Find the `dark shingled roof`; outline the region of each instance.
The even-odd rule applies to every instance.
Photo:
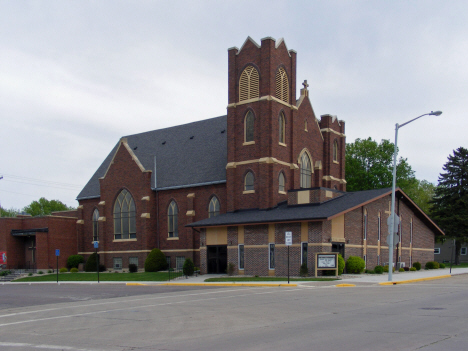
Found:
[[[227,116],[218,117],[173,127],[127,136],[128,144],[146,170],[152,170],[152,178],[151,183],[153,189],[172,188],[226,182],[227,148]],[[77,200],[100,197],[99,178],[103,177],[118,147],[118,142],[113,149],[79,194]]]
[[[277,207],[267,210],[248,210],[232,212],[209,218],[186,225],[192,227],[203,227],[229,225],[237,225],[253,223],[284,222],[307,220],[321,220],[329,218],[346,211],[392,191],[386,187],[385,189],[380,189],[364,191],[344,193],[340,196],[320,204],[313,204],[289,206],[284,202]]]

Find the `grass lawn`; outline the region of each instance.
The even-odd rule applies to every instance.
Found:
[[[452,268],[468,268],[468,262],[463,262],[465,263],[461,263],[458,265],[452,265]],[[446,268],[450,268],[450,263],[445,263]]]
[[[109,273],[101,272],[99,276],[100,281],[165,281],[169,280],[168,272],[159,272],[119,273]],[[97,281],[97,273],[91,273],[81,272],[79,273],[59,273],[58,278],[59,281]],[[56,281],[58,275],[54,274],[46,274],[42,275],[38,275],[15,280],[12,282],[43,282]],[[176,275],[173,271],[171,274],[171,280]]]
[[[204,281],[207,282],[252,282],[273,281],[288,281],[287,277],[228,277],[222,278],[209,278]],[[340,279],[332,278],[290,278],[289,281],[334,281]]]

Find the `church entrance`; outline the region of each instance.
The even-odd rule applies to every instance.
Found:
[[[212,246],[207,246],[207,268],[208,274],[222,274],[226,273],[227,267],[227,245],[216,245]]]
[[[332,245],[332,252],[336,252],[340,254],[341,254],[342,257],[345,258],[345,245],[346,244],[342,243],[333,242]]]
[[[25,264],[24,268],[27,269],[35,269],[36,267],[36,237],[35,235],[33,236],[28,236],[25,241]]]

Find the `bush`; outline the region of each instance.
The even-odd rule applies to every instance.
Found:
[[[341,275],[343,273],[345,266],[345,261],[341,254],[339,254],[338,257],[338,275]]]
[[[145,261],[145,265],[144,266],[145,272],[157,272],[163,270],[164,270],[168,267],[167,261],[165,256],[160,249],[154,248],[148,255]]]
[[[47,273],[50,273],[48,274],[53,273],[53,271],[49,269]]]
[[[104,264],[99,264],[99,272],[103,272],[106,271],[106,268]]]
[[[446,265],[443,263],[439,263],[439,268],[442,268],[440,269],[445,268],[446,268]]]
[[[416,267],[412,267],[411,266],[410,271],[416,271],[417,270]]]
[[[70,269],[70,273],[78,273],[79,272],[78,268],[74,267]]]
[[[373,270],[367,269],[366,268],[365,273],[370,274],[375,274],[375,271]]]
[[[421,263],[417,262],[414,262],[413,265],[414,268],[419,271],[421,268]]]
[[[399,272],[403,272],[406,270],[402,267],[400,267],[399,270]]]
[[[30,273],[29,272],[28,276],[32,276],[34,274]]]
[[[97,255],[96,253],[92,253],[88,258],[85,264],[85,272],[96,272],[97,266]]]
[[[138,268],[136,264],[129,264],[129,272],[132,273],[136,273],[138,270]]]
[[[353,273],[358,274],[362,272],[365,268],[365,262],[361,257],[355,256],[350,256],[346,262],[346,269],[347,273]]]
[[[307,277],[309,272],[308,271],[307,263],[304,262],[301,266],[300,269],[299,275],[302,277]]]
[[[439,269],[439,264],[437,262],[433,261],[429,261],[425,264],[425,268],[426,270],[435,269]]]
[[[78,268],[78,266],[80,263],[84,263],[84,259],[83,256],[79,255],[72,255],[68,257],[66,266],[70,269],[73,268]]]
[[[62,273],[68,272],[68,269],[65,267],[61,267],[63,268],[60,268],[59,272]]]
[[[38,271],[38,274],[42,275],[43,273],[43,271]]]
[[[192,260],[190,258],[186,258],[186,259],[183,266],[183,274],[187,276],[192,276],[194,273],[194,264]],[[228,274],[229,272],[230,265],[235,266],[231,263],[229,263],[228,266]],[[232,275],[231,273],[230,275]]]
[[[375,266],[374,271],[376,274],[383,274],[384,270],[384,267],[380,265],[376,265],[378,266]]]
[[[407,266],[403,267],[404,269],[404,271],[409,271],[410,269],[410,267],[405,267]]]
[[[387,273],[388,273],[389,269],[389,266],[387,265],[382,268],[384,268],[384,272]],[[393,266],[392,272],[396,271],[395,270],[395,269]]]

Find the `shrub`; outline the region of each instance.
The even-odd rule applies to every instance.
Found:
[[[399,272],[403,272],[406,270],[402,267],[400,267],[399,270]]]
[[[50,273],[48,274],[53,273],[53,271],[49,269],[47,273]]]
[[[346,271],[349,273],[354,273],[358,274],[362,272],[364,270],[365,266],[365,262],[361,257],[355,256],[350,256],[346,262]]]
[[[389,269],[389,266],[387,265],[382,268],[384,268],[384,272],[387,273],[388,273]],[[394,266],[393,268],[392,266],[392,272],[396,271],[395,270]]]
[[[304,262],[301,266],[300,269],[299,275],[302,277],[307,277],[309,272],[308,271],[307,263]]]
[[[441,268],[441,269],[446,267],[447,266],[443,263],[439,263],[439,268]]]
[[[29,272],[28,276],[32,276],[34,274],[30,273]]]
[[[375,266],[374,271],[376,274],[383,274],[384,270],[384,267],[380,265],[376,265],[378,266]]]
[[[365,273],[370,274],[375,274],[375,271],[373,270],[367,269],[366,268]]]
[[[154,248],[148,255],[145,261],[145,265],[144,266],[145,272],[156,272],[167,269],[168,264],[167,266],[167,261],[165,256],[160,249]]]
[[[80,263],[84,263],[84,259],[83,256],[79,255],[72,255],[68,257],[66,266],[70,269],[73,268],[78,268],[78,266]]]
[[[136,273],[138,270],[138,268],[136,264],[129,264],[129,272],[132,273]]]
[[[409,271],[410,269],[410,267],[405,267],[407,266],[403,267],[404,269],[404,271]]]
[[[43,271],[38,271],[38,274],[42,275],[43,273]]]
[[[70,269],[70,273],[78,273],[79,272],[78,268],[74,267]]]
[[[433,261],[428,261],[425,265],[425,269],[429,270],[432,269],[437,269],[439,268],[439,264],[437,262]]]
[[[92,253],[88,258],[85,264],[85,271],[88,272],[96,272],[97,266],[97,255],[96,253]]]
[[[106,271],[106,268],[104,264],[99,264],[99,272],[103,272]]]
[[[68,269],[65,267],[61,267],[63,268],[60,268],[59,272],[62,273],[68,272]]]
[[[418,269],[418,272],[421,268],[421,263],[417,262],[414,262],[413,265],[413,267],[415,267],[417,271]]]
[[[343,273],[345,266],[345,261],[341,254],[339,254],[338,257],[338,275],[341,275]]]
[[[416,271],[417,270],[416,267],[412,267],[411,266],[410,271]]]
[[[186,258],[186,259],[183,266],[183,274],[187,276],[192,276],[194,273],[194,265],[193,261],[189,258]],[[229,263],[228,266],[228,274],[231,275],[233,274],[229,274],[231,264],[233,266],[235,266],[231,263]]]

